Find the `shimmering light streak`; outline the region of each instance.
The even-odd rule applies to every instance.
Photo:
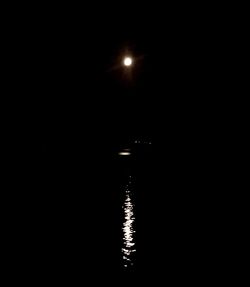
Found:
[[[124,217],[123,228],[122,226],[123,234],[123,246],[122,250],[123,256],[124,267],[127,267],[133,265],[132,255],[136,252],[135,246],[134,235],[135,231],[133,226],[134,224],[135,219],[134,214],[134,205],[132,200],[132,196],[130,188],[130,184],[131,182],[129,179],[129,184],[126,188],[125,193],[126,191],[124,205],[123,204]]]

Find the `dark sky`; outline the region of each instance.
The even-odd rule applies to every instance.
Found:
[[[199,13],[192,7],[168,5],[164,8],[126,6],[115,9],[90,9],[68,10],[61,6],[35,9],[33,13],[20,14],[14,21],[6,22],[6,26],[12,28],[8,43],[14,69],[9,65],[17,80],[15,85],[10,85],[14,91],[13,104],[20,115],[20,121],[15,121],[21,136],[29,149],[33,148],[36,154],[48,156],[65,154],[70,157],[71,151],[76,152],[80,149],[95,151],[101,147],[111,151],[129,138],[140,136],[153,137],[161,149],[168,144],[172,147],[181,146],[185,140],[185,148],[194,148],[199,143],[214,142],[214,136],[221,133],[223,122],[222,113],[231,99],[223,93],[226,82],[225,68],[230,65],[227,39],[231,31],[221,17],[221,11],[211,14],[208,8],[200,8]],[[136,61],[130,78],[125,75],[123,68],[119,66],[122,55],[128,50],[135,56]]]
[[[202,20],[202,16],[193,18],[181,13],[174,13],[170,16],[160,15],[154,19],[147,13],[132,12],[129,16],[117,13],[110,13],[101,17],[96,15],[89,20],[79,16],[75,17],[62,14],[52,14],[28,21],[21,32],[17,41],[21,48],[19,52],[23,58],[21,62],[25,69],[20,68],[20,73],[26,74],[26,83],[21,83],[27,90],[26,96],[28,104],[33,102],[32,110],[42,130],[46,130],[45,135],[41,137],[48,141],[50,137],[50,132],[68,130],[76,129],[88,134],[87,138],[95,137],[101,139],[104,133],[109,134],[110,139],[123,134],[133,135],[142,133],[149,135],[161,125],[162,121],[176,123],[187,114],[189,118],[193,112],[198,113],[212,100],[210,92],[211,88],[210,82],[216,81],[212,68],[215,54],[219,53],[218,44],[219,31],[213,34],[213,24]],[[125,75],[122,67],[115,67],[120,65],[121,57],[127,50],[138,59],[130,79]]]

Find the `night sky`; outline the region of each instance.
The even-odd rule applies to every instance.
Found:
[[[23,193],[18,195],[16,201],[22,200],[25,213],[20,233],[33,235],[24,239],[24,245],[32,247],[28,257],[38,263],[39,268],[34,268],[34,274],[46,273],[61,277],[63,272],[79,275],[83,272],[104,270],[111,274],[119,271],[120,230],[119,209],[120,196],[119,190],[125,168],[116,155],[120,148],[139,138],[149,139],[153,142],[149,157],[136,164],[138,191],[142,200],[138,205],[140,222],[138,239],[141,243],[138,253],[138,270],[169,269],[169,276],[177,276],[180,270],[192,278],[194,270],[206,273],[197,262],[208,264],[217,245],[214,240],[216,232],[220,232],[220,226],[215,217],[220,214],[219,207],[224,195],[217,193],[217,182],[224,157],[224,145],[221,140],[227,129],[224,116],[221,111],[226,109],[230,98],[225,99],[223,88],[226,81],[223,70],[227,64],[227,50],[224,42],[228,33],[216,12],[212,17],[206,9],[196,14],[191,7],[168,7],[160,13],[145,7],[138,9],[126,5],[114,12],[102,13],[102,9],[73,13],[62,7],[33,13],[12,24],[12,42],[10,51],[17,66],[15,73],[17,80],[14,88],[13,104],[20,115],[14,124],[17,135],[20,175]],[[134,58],[134,64],[129,74],[121,64],[123,56],[128,54]],[[146,235],[148,225],[152,231]]]

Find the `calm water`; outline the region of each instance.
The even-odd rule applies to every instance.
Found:
[[[136,230],[135,229],[135,204],[134,195],[132,187],[132,178],[130,175],[125,186],[124,191],[123,207],[122,205],[123,213],[122,233],[123,235],[122,242],[123,246],[122,247],[122,251],[123,267],[127,269],[134,268],[132,267],[135,263],[135,255],[136,251],[135,234]]]

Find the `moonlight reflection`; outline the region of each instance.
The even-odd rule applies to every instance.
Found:
[[[123,233],[123,246],[122,250],[123,258],[123,264],[126,268],[133,265],[134,264],[133,259],[133,253],[135,253],[136,249],[135,250],[134,232],[135,234],[134,225],[135,220],[134,213],[134,205],[132,197],[131,188],[131,183],[129,180],[129,184],[126,186],[125,195],[125,199],[123,207],[124,216],[123,229],[122,227]]]

